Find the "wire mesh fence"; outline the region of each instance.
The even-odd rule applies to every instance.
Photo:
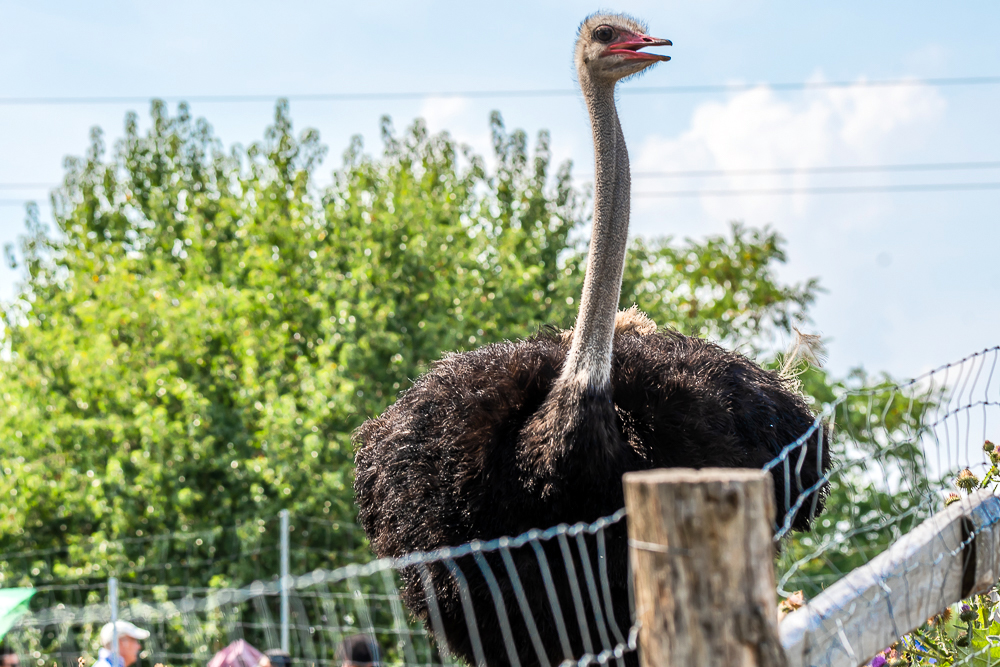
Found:
[[[903,640],[876,661],[907,660],[906,664],[971,664],[975,655],[1000,657],[997,594],[986,595],[1000,576],[993,564],[998,546],[993,538],[1000,513],[994,498],[968,505],[979,490],[995,491],[998,456],[990,441],[1000,435],[1000,349],[991,348],[935,370],[902,385],[878,383],[839,396],[823,408],[835,434],[834,466],[825,474],[829,487],[825,511],[809,533],[789,534],[780,521],[776,533],[784,548],[776,562],[778,594],[814,601],[783,632],[800,623],[808,627],[810,645],[801,664],[832,665],[861,664],[898,640]],[[772,462],[777,481],[796,470],[794,450]],[[965,598],[967,610],[939,615],[949,604]],[[950,514],[943,509],[956,502]]]
[[[611,589],[621,585],[608,574],[607,532],[624,529],[624,510],[592,524],[564,525],[519,536],[325,570],[291,578],[288,584],[291,605],[290,630],[292,662],[308,665],[333,663],[338,645],[347,637],[362,634],[380,647],[385,664],[426,665],[463,664],[452,656],[456,643],[466,642],[479,663],[486,663],[488,651],[500,646],[507,664],[602,664],[612,661],[622,664],[622,657],[635,649],[635,632],[626,608],[615,610]],[[278,605],[283,583],[277,580],[237,589],[218,590],[122,584],[119,617],[152,631],[146,647],[149,661],[177,664],[206,663],[213,653],[234,639],[244,639],[254,645],[268,648],[279,646]],[[104,588],[96,586],[89,592],[94,602],[80,606],[61,605],[33,612],[23,618],[10,638],[15,649],[40,661],[74,666],[80,656],[91,661],[98,630],[112,617]],[[456,578],[460,592],[457,600],[436,590],[434,582],[442,576]],[[528,580],[540,583],[543,596],[525,593]],[[554,629],[558,644],[548,645],[541,639]],[[483,606],[479,586],[489,590],[490,606]],[[419,610],[417,617],[404,610],[404,600]],[[453,625],[459,617],[464,628]]]
[[[265,580],[275,575],[279,568],[279,517],[273,516],[239,524],[198,531],[181,530],[173,533],[111,539],[102,534],[67,538],[67,544],[58,548],[0,553],[0,587],[31,586],[37,590],[33,607],[38,608],[63,604],[80,605],[86,602],[88,590],[105,586],[107,578],[117,574],[124,582],[138,585],[197,588],[225,586],[225,582],[235,582],[236,586],[257,579]],[[368,552],[366,539],[358,526],[317,517],[300,516],[291,525],[292,545],[289,556],[293,571],[303,572],[322,567],[335,567],[363,559]]]
[[[786,523],[779,519],[775,538],[785,542],[778,564],[780,593],[785,596],[802,589],[809,598],[871,558],[942,507],[949,496],[960,491],[956,481],[964,469],[988,486],[994,478],[995,455],[983,449],[990,436],[998,440],[1000,417],[1000,348],[991,348],[935,370],[901,385],[880,383],[844,393],[826,405],[813,428],[832,428],[834,433],[834,466],[820,478],[829,485],[825,510],[809,533],[789,534]],[[793,445],[769,464],[779,485],[803,465]],[[791,507],[785,506],[784,516],[789,516]]]
[[[859,633],[888,622],[898,655],[945,664],[977,664],[1000,655],[1000,595],[987,593],[969,601],[970,610],[936,618],[934,625],[912,633],[912,618],[936,600],[931,593],[955,583],[960,597],[968,595],[969,546],[978,543],[980,564],[1000,513],[956,520],[952,533],[944,529],[893,569],[884,568],[886,557],[899,551],[900,540],[943,510],[953,497],[996,486],[1000,456],[985,443],[1000,439],[1000,348],[991,348],[900,385],[860,376],[818,399],[816,422],[767,466],[777,488],[786,488],[775,525],[777,594],[816,600],[841,580],[842,604],[826,607],[815,623],[849,611]],[[589,525],[561,526],[483,543],[473,543],[395,559],[317,569],[290,579],[290,652],[298,665],[331,663],[344,637],[364,634],[381,647],[385,665],[461,665],[455,654],[470,655],[475,663],[492,665],[635,664],[636,636],[627,562],[615,556],[627,541],[624,510]],[[278,647],[280,583],[273,568],[252,585],[236,588],[122,580],[120,616],[152,631],[143,660],[149,663],[204,664],[217,649],[240,637],[261,648]],[[14,647],[38,663],[76,664],[78,657],[93,659],[97,630],[110,618],[106,586],[96,573],[91,580],[71,584],[75,595],[50,606],[44,585],[34,608],[9,635]],[[809,664],[861,664],[872,657],[864,640],[838,627],[834,654],[809,658]],[[8,572],[74,566],[60,554],[0,555],[0,566]],[[825,471],[804,445],[825,429],[835,465]],[[803,511],[819,510],[820,494],[826,501],[810,532],[791,532],[792,519]],[[191,561],[207,558],[206,536],[190,535]],[[162,562],[139,565],[158,571],[179,560],[176,548]],[[311,563],[307,550],[291,568],[300,573]],[[813,493],[788,493],[809,478]],[[874,586],[858,585],[859,572],[866,572]]]

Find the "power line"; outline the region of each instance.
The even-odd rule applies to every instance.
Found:
[[[1000,161],[971,161],[969,162],[950,162],[868,165],[843,165],[808,167],[695,170],[641,171],[631,173],[633,178],[671,178],[723,176],[758,175],[832,174],[851,173],[906,172],[1000,169]],[[48,182],[0,182],[0,190],[39,190],[57,187],[58,183]],[[592,173],[577,173],[576,177],[591,177]]]
[[[714,176],[821,174],[894,172],[939,171],[989,169],[1000,169],[1000,161],[981,161],[973,162],[923,163],[871,165],[831,166],[807,167],[697,170],[651,171],[634,172],[631,176],[639,178],[699,177]]]
[[[29,183],[25,182],[13,182],[11,183],[0,183],[0,190],[25,190],[44,189],[53,187],[57,184],[42,182],[33,182]]]
[[[302,94],[256,94],[161,96],[155,98],[168,102],[213,103],[271,103],[280,98],[298,102],[341,102],[415,100],[427,98],[465,97],[470,98],[528,98],[577,96],[580,92],[574,88],[549,89],[479,90],[455,91],[326,93]],[[849,88],[869,88],[931,86],[975,86],[1000,84],[1000,76],[978,76],[974,77],[916,78],[861,81],[767,82],[645,87],[626,87],[621,90],[622,95],[695,94],[738,92],[764,87],[779,91],[792,91]],[[8,97],[0,98],[0,106],[54,105],[105,105],[147,103],[155,96],[133,96],[58,96]]]
[[[859,186],[805,187],[742,189],[700,189],[644,192],[635,192],[631,196],[640,198],[726,197],[772,195],[794,195],[799,194],[818,195],[841,194],[892,193],[915,193],[961,191],[979,191],[1000,190],[1000,182],[974,182],[970,183],[941,183]],[[0,199],[0,206],[12,206],[23,205],[32,200]]]
[[[631,196],[642,198],[724,197],[771,195],[789,195],[802,194],[819,195],[842,194],[883,193],[899,193],[1000,190],[1000,182],[981,182],[979,183],[938,183],[870,186],[851,186],[784,188],[734,189],[703,189],[650,192],[636,192]]]

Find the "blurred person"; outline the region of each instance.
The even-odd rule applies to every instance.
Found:
[[[20,667],[20,662],[18,654],[11,648],[5,644],[0,644],[0,667]]]
[[[336,657],[339,667],[379,667],[380,652],[377,644],[371,636],[358,634],[347,637],[337,646]]]
[[[264,652],[269,660],[271,667],[291,667],[292,663],[291,658],[289,653],[280,649],[270,649]]]
[[[103,626],[100,632],[100,639],[102,646],[99,651],[98,659],[93,667],[130,667],[137,662],[141,647],[141,641],[147,639],[150,635],[149,631],[142,629],[127,621],[119,620],[115,624],[109,623]],[[112,643],[115,630],[117,630],[118,644],[118,657],[116,663],[112,665]]]

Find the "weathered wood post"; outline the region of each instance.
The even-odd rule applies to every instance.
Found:
[[[787,662],[778,637],[772,539],[774,499],[770,475],[759,470],[729,469],[668,469],[629,473],[623,476],[637,619],[641,625],[639,635],[640,663],[646,667],[785,667]]]

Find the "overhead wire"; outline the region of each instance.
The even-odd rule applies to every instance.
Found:
[[[793,195],[803,194],[814,195],[885,193],[924,193],[931,192],[1000,190],[1000,182],[975,182],[971,183],[939,183],[862,186],[791,187],[779,188],[729,189],[702,189],[640,192],[631,193],[633,197],[646,198],[719,197]]]
[[[956,162],[862,165],[772,168],[752,168],[652,171],[640,171],[632,173],[632,177],[647,178],[669,178],[758,175],[832,174],[892,172],[935,171],[990,169],[1000,169],[1000,161],[978,161],[974,162]]]
[[[25,190],[40,189],[53,187],[56,185],[50,182],[12,182],[8,183],[0,183],[0,190]]]
[[[367,92],[342,93],[262,94],[221,94],[146,96],[44,96],[0,97],[0,106],[75,105],[104,105],[144,103],[154,98],[169,102],[210,103],[270,103],[279,98],[297,102],[340,102],[414,100],[429,98],[529,98],[578,96],[580,90],[573,88],[553,88],[549,89],[519,89],[497,90]],[[1000,76],[974,76],[966,77],[910,78],[875,80],[782,82],[735,82],[720,84],[634,87],[621,90],[622,95],[705,94],[745,91],[763,87],[778,91],[820,90],[824,89],[935,86],[979,86],[1000,84]]]
[[[870,173],[891,172],[949,171],[960,170],[1000,169],[1000,161],[968,161],[962,162],[913,163],[864,165],[836,165],[809,167],[765,168],[709,169],[652,171],[640,171],[632,172],[632,178],[685,178],[729,176],[778,175]],[[39,190],[57,187],[58,184],[51,182],[0,182],[0,190]],[[576,177],[592,177],[591,173],[576,173]]]
[[[773,176],[808,174],[841,174],[864,173],[942,171],[993,169],[1000,169],[1000,161],[969,161],[957,162],[859,165],[838,165],[807,167],[698,169],[681,170],[637,171],[631,172],[631,178],[697,178],[701,177],[775,175]],[[593,173],[577,173],[578,177],[592,177]]]
[[[983,191],[1000,190],[1000,182],[968,182],[964,183],[937,183],[855,186],[788,187],[735,189],[698,189],[655,191],[640,191],[631,193],[634,198],[670,198],[715,197],[767,196],[816,195],[895,193],[923,193],[965,191]],[[0,201],[0,206],[16,206],[26,204],[34,200],[25,199],[19,200],[7,199]]]

